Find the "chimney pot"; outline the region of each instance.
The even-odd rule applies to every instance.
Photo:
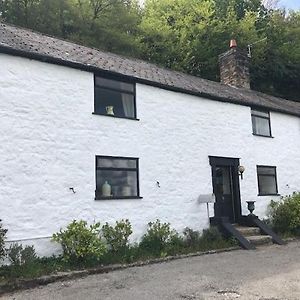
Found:
[[[230,42],[230,48],[236,48],[237,47],[237,43],[235,39],[231,39]]]

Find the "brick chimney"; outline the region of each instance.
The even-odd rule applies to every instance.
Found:
[[[235,40],[230,40],[230,50],[220,55],[219,54],[220,75],[221,83],[239,88],[245,88],[250,89],[250,83],[249,64],[250,60],[246,52],[241,50],[237,48],[237,44]]]

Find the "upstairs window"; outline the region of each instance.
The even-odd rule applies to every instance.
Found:
[[[276,167],[272,166],[257,166],[257,170],[258,184],[259,195],[276,195],[278,194],[277,181]]]
[[[271,136],[270,115],[269,112],[252,109],[251,112],[252,122],[253,134],[256,135],[268,137],[272,137]]]
[[[96,156],[96,200],[107,199],[125,199],[140,198],[139,192],[138,165],[138,159],[136,158],[112,157],[106,156]]]
[[[132,83],[95,76],[95,88],[94,111],[95,114],[105,115],[115,117],[125,118],[136,119],[135,91],[135,85],[136,84]]]

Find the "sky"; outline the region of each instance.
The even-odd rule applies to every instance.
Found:
[[[300,0],[282,0],[279,2],[279,6],[282,7],[284,7],[288,9],[300,9]]]

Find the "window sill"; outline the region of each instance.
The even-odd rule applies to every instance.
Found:
[[[272,136],[264,135],[252,133],[254,137],[255,136],[262,137],[271,138],[275,138]]]
[[[258,194],[258,196],[282,196],[279,194]]]
[[[124,199],[130,200],[143,199],[143,197],[137,196],[121,196],[117,197],[95,197],[94,201],[95,200],[97,201],[104,200],[126,200]]]
[[[116,116],[112,115],[102,114],[94,112],[91,114],[96,115],[108,117],[122,119],[127,119],[137,121],[141,120],[137,118],[126,117]]]

